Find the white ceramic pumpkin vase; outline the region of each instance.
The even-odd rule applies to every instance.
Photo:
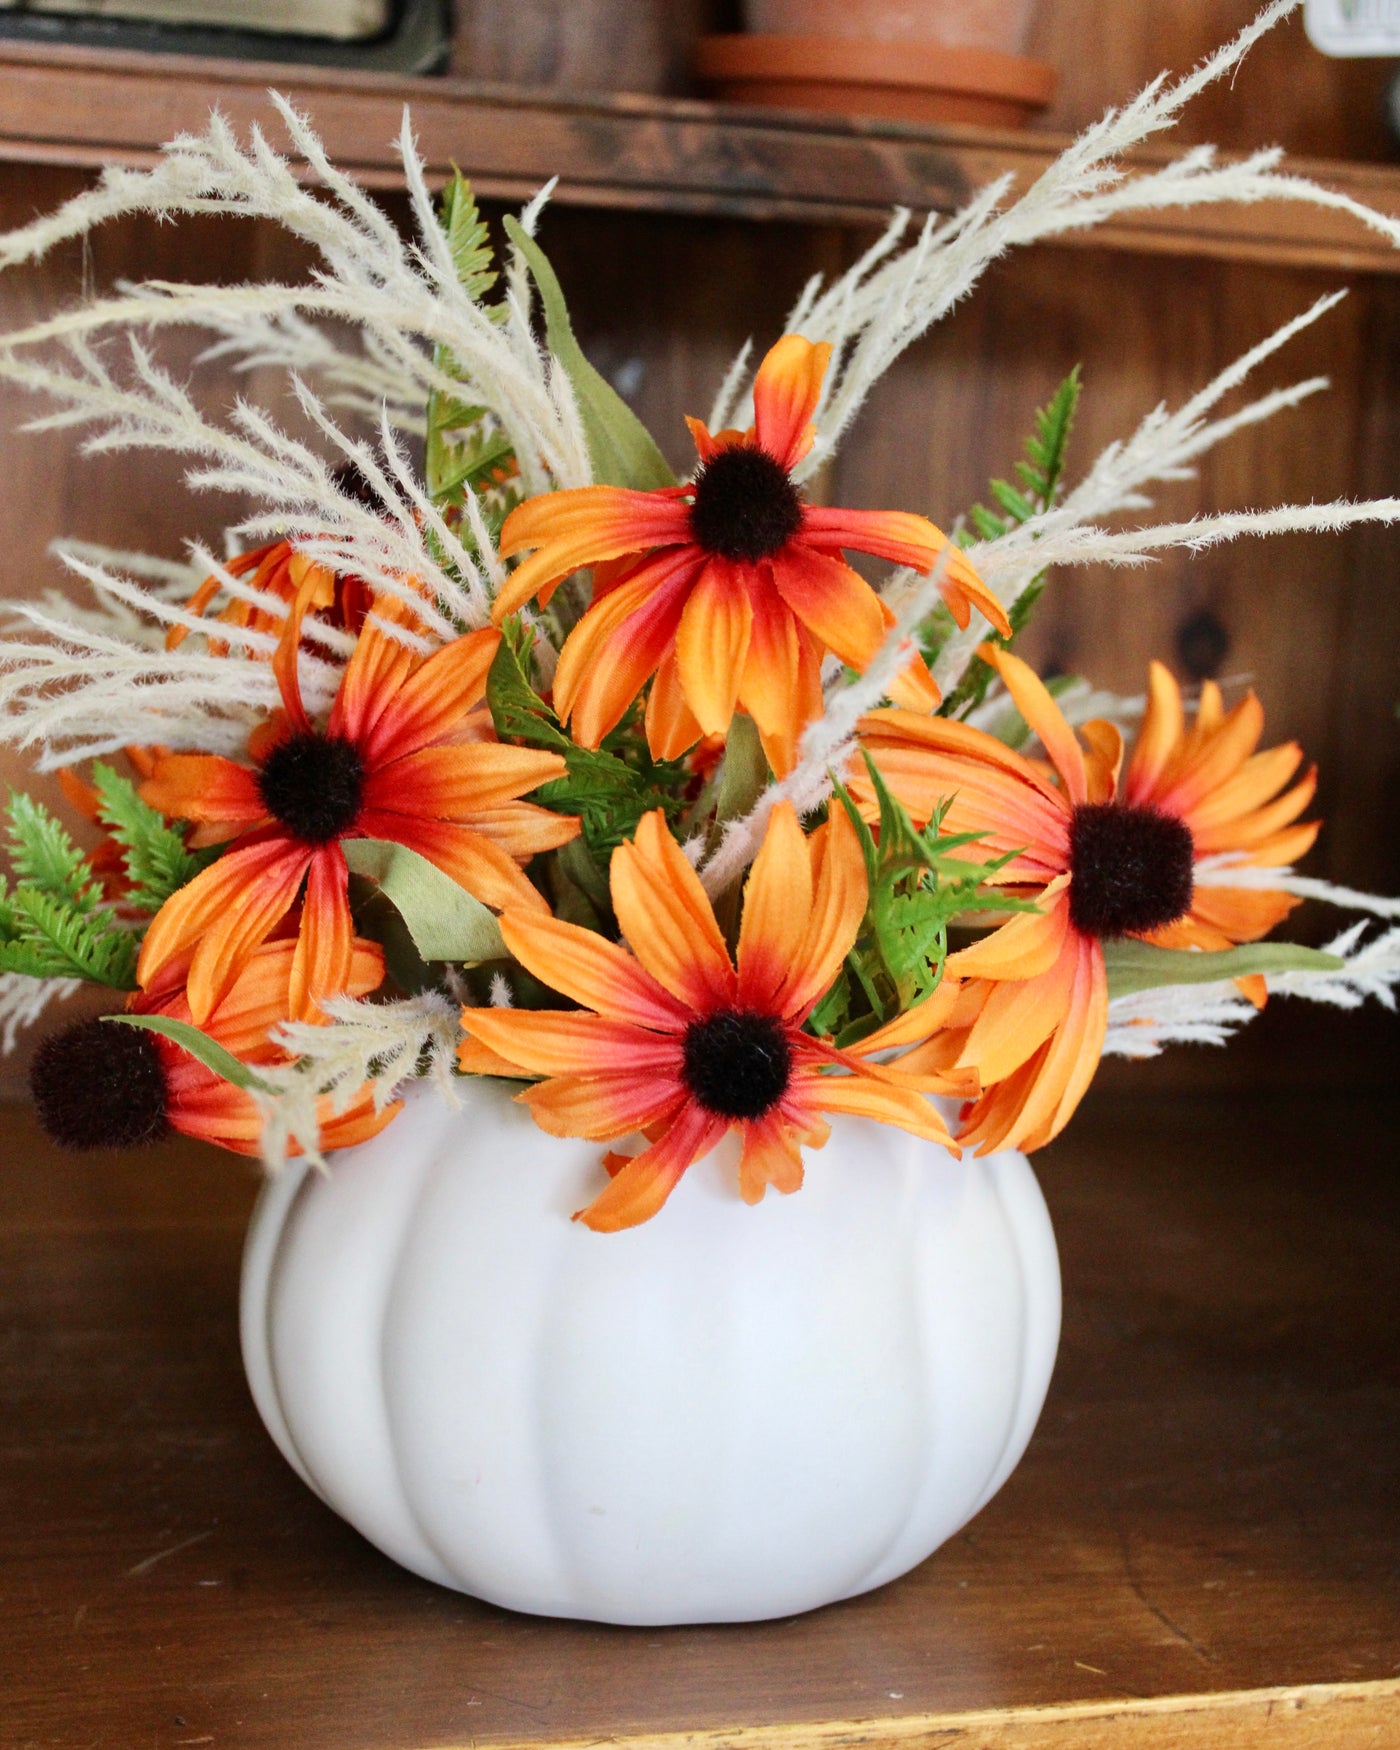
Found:
[[[636,1625],[754,1620],[797,1613],[877,1587],[916,1566],[990,1500],[1022,1456],[1047,1390],[1059,1333],[1059,1274],[1051,1225],[1032,1170],[1020,1154],[956,1162],[945,1151],[869,1120],[837,1119],[826,1149],[808,1152],[805,1187],[749,1208],[739,1199],[730,1144],[691,1168],[656,1219],[619,1235],[596,1234],[568,1218],[604,1184],[597,1143],[546,1138],[501,1083],[465,1083],[456,1113],[426,1087],[411,1089],[404,1113],[378,1138],[333,1156],[328,1176],[295,1164],[265,1187],[247,1238],[242,1295],[243,1352],[253,1395],[271,1436],[311,1489],[383,1551],[421,1576],[520,1611]]]

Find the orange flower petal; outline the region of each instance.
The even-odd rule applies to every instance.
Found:
[[[229,988],[251,952],[291,908],[311,857],[310,849],[279,835],[232,850],[168,899],[147,930],[138,964],[138,983],[148,991],[165,966],[194,946],[195,950],[187,978],[192,1018],[201,1025]]]
[[[703,732],[686,702],[680,683],[676,657],[673,648],[659,664],[649,695],[645,715],[645,730],[649,750],[654,759],[677,760],[701,739]]]
[[[904,1011],[873,1033],[848,1048],[853,1055],[867,1057],[883,1051],[920,1044],[946,1024],[956,1004],[961,988],[959,980],[945,974],[933,993],[918,1004]]]
[[[522,1091],[515,1099],[528,1106],[536,1123],[550,1135],[601,1141],[617,1140],[671,1116],[688,1097],[676,1081],[653,1071],[591,1072],[585,1075],[556,1076]]]
[[[680,683],[689,707],[706,734],[719,735],[725,733],[732,718],[748,653],[753,616],[744,566],[711,556],[688,595],[676,635],[676,653]]]
[[[137,786],[142,800],[170,818],[196,822],[211,822],[238,827],[257,824],[269,818],[267,806],[260,793],[255,772],[219,756],[195,754],[168,754],[157,760],[152,775]]]
[[[1063,783],[1068,801],[1076,805],[1088,800],[1088,786],[1083,753],[1072,730],[1043,682],[1025,662],[1008,652],[991,645],[982,645],[978,653],[999,672],[1015,705],[1044,746]]]
[[[753,398],[755,417],[754,433],[757,443],[788,472],[810,451],[816,435],[813,421],[832,350],[828,343],[812,343],[796,333],[782,337],[765,356],[754,379]]]
[[[788,1097],[794,1104],[823,1111],[870,1118],[895,1126],[958,1152],[940,1113],[925,1096],[909,1088],[859,1075],[822,1074],[798,1071],[790,1086]]]
[[[507,578],[493,606],[492,617],[496,624],[539,594],[545,601],[558,583],[578,569],[653,547],[684,544],[690,540],[689,507],[674,493],[636,491],[609,486],[592,486],[539,495],[514,508],[503,526],[499,550],[504,558],[531,546],[539,549]]]
[[[619,1071],[661,1073],[672,1085],[678,1085],[683,1051],[677,1034],[660,1034],[589,1012],[550,1010],[521,1010],[505,1008],[469,1009],[462,1010],[462,1026],[492,1052],[522,1069],[545,1076],[606,1074]]]
[[[837,807],[810,841],[814,878],[814,892],[811,913],[801,948],[790,966],[775,1000],[777,1011],[789,1019],[803,1018],[830,985],[855,940],[867,906],[868,883],[864,859],[854,827],[844,809]]]
[[[800,539],[788,543],[770,563],[773,580],[779,594],[804,625],[843,661],[857,669],[864,669],[884,641],[885,619],[881,603],[868,584],[843,561],[804,544]]]
[[[712,1119],[693,1103],[684,1107],[664,1135],[615,1174],[606,1189],[586,1208],[574,1217],[595,1231],[614,1232],[638,1225],[656,1214],[689,1166],[716,1146],[728,1129],[724,1121]]]
[[[1089,802],[1094,805],[1114,801],[1123,759],[1124,743],[1121,731],[1113,724],[1104,720],[1095,719],[1082,724],[1080,732],[1089,749],[1085,762]]]
[[[692,1017],[625,949],[590,930],[551,917],[510,911],[501,917],[501,930],[512,955],[545,984],[585,1007],[612,1019],[662,1031],[683,1032]]]
[[[370,772],[363,786],[363,807],[434,819],[467,822],[478,813],[513,800],[547,782],[566,776],[567,768],[562,756],[541,750],[486,742],[472,742],[459,746],[431,747],[402,755]]]
[[[688,596],[703,565],[702,557],[689,548],[658,555],[589,609],[567,638],[555,676],[553,701],[561,718],[569,722],[576,743],[595,747],[624,714],[672,644]]]
[[[1031,979],[998,981],[991,985],[984,1005],[965,1042],[958,1064],[976,1069],[985,1087],[1003,1080],[1019,1068],[1064,1021],[1070,1011],[1083,941],[1088,940],[1069,930],[1062,936],[1059,954],[1049,968]]]
[[[1201,717],[1205,710],[1205,691],[1197,718],[1197,734],[1172,763],[1160,783],[1157,799],[1158,806],[1187,818],[1206,795],[1220,787],[1235,774],[1254,751],[1263,732],[1263,708],[1252,692],[1214,728],[1202,733]]]
[[[545,807],[522,801],[512,801],[475,812],[470,821],[472,831],[502,847],[520,863],[541,852],[557,848],[580,835],[579,817],[557,813]]]
[[[655,980],[692,1011],[702,1013],[734,1003],[737,982],[713,909],[695,870],[669,832],[660,809],[643,816],[633,842],[619,847],[613,854],[610,870],[611,895],[619,926],[638,961]]]
[[[743,1125],[743,1141],[739,1172],[739,1188],[742,1199],[751,1205],[760,1202],[769,1184],[785,1195],[800,1190],[804,1176],[801,1150],[796,1137],[778,1112]]]
[[[1149,668],[1148,705],[1127,772],[1123,793],[1125,802],[1135,806],[1142,805],[1153,797],[1162,774],[1182,737],[1184,720],[1179,686],[1161,662],[1153,661]]]
[[[1035,978],[1048,971],[1059,959],[1069,927],[1069,876],[1059,876],[1037,896],[1038,912],[1013,914],[1010,920],[968,948],[949,954],[945,969],[960,978],[1022,981]]]
[[[753,616],[749,646],[739,690],[739,703],[755,721],[768,763],[780,778],[796,765],[798,745],[804,727],[821,715],[823,707],[820,676],[820,652],[811,634],[800,624],[765,574],[751,588]]]
[[[458,823],[426,819],[382,810],[363,809],[356,827],[364,836],[398,843],[426,858],[484,904],[498,910],[511,907],[547,910],[545,901],[507,850],[482,834]]]
[[[384,706],[371,730],[357,742],[363,762],[370,769],[444,738],[458,728],[464,715],[484,697],[488,673],[500,644],[500,634],[489,628],[469,633],[435,652],[398,688]]]
[[[321,1000],[346,994],[350,976],[353,947],[353,931],[348,894],[349,871],[339,842],[317,847],[311,858],[301,920],[289,981],[289,1004],[292,1019],[318,1022],[325,1019]]]
[[[376,622],[404,624],[410,613],[392,597],[375,597],[373,617],[363,626],[342,678],[330,715],[327,733],[351,741],[359,748],[369,744],[380,716],[424,660],[422,656],[397,639]]]
[[[738,1001],[742,1007],[765,1013],[783,1012],[779,998],[795,966],[800,963],[813,910],[814,890],[811,853],[792,804],[784,800],[774,807],[745,887],[738,951]]]

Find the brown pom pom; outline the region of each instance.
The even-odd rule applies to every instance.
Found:
[[[62,1148],[76,1150],[131,1147],[159,1141],[168,1133],[166,1079],[155,1039],[148,1033],[95,1018],[75,1024],[46,1038],[36,1051],[28,1078],[38,1118],[46,1134]]]

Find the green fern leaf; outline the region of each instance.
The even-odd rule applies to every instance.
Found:
[[[92,781],[100,796],[99,816],[121,849],[130,889],[127,899],[134,908],[154,914],[175,891],[191,882],[218,854],[217,847],[201,853],[189,850],[182,833],[139,797],[134,785],[106,764],[98,763],[93,766]]]

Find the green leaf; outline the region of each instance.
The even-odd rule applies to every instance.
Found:
[[[258,1077],[253,1070],[206,1033],[191,1023],[160,1014],[115,1014],[102,1017],[104,1020],[152,1032],[169,1039],[192,1056],[221,1079],[245,1091],[274,1091],[269,1084]]]
[[[768,782],[769,768],[756,724],[746,715],[737,712],[732,720],[726,741],[715,797],[715,826],[745,816],[757,802]]]
[[[568,376],[583,419],[595,482],[645,490],[674,485],[675,477],[649,431],[587,359],[575,338],[561,287],[547,256],[514,217],[508,215],[504,222],[507,233],[526,261],[539,291],[549,346]]]
[[[352,839],[343,841],[341,846],[351,871],[374,880],[399,912],[423,960],[473,964],[508,956],[496,917],[448,875],[414,851],[390,841]]]
[[[154,915],[174,892],[185,886],[217,857],[220,846],[201,853],[189,850],[182,833],[170,824],[162,813],[143,802],[132,783],[102,762],[93,766],[92,781],[100,796],[99,817],[121,849],[131,891],[124,898],[135,908]]]
[[[1103,948],[1110,998],[1164,986],[1206,984],[1232,980],[1258,974],[1278,974],[1293,971],[1341,971],[1347,962],[1328,953],[1285,942],[1263,942],[1220,951],[1173,950],[1131,939],[1104,943]]]

